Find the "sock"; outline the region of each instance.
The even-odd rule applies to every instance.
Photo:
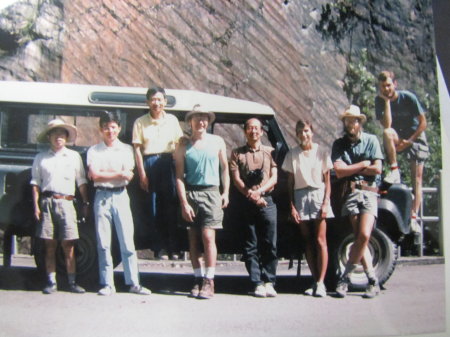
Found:
[[[73,284],[75,283],[76,275],[75,273],[69,273],[68,276],[68,280],[69,284]]]
[[[206,269],[205,278],[212,279],[214,279],[215,271],[215,267],[207,267]]]
[[[398,169],[398,164],[396,163],[392,163],[390,168],[391,170],[395,170]]]
[[[194,276],[197,278],[203,278],[203,273],[204,275],[202,268],[194,268]]]
[[[56,272],[51,272],[47,275],[48,277],[48,281],[53,284],[56,284]]]
[[[347,263],[343,274],[342,277],[348,277],[349,275],[350,274],[357,268],[358,264],[353,264]]]
[[[376,280],[376,277],[375,272],[373,268],[365,270],[364,271],[368,279],[369,280]]]

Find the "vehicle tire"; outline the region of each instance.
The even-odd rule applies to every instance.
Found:
[[[373,264],[377,278],[382,286],[391,276],[395,268],[398,257],[398,251],[397,247],[385,233],[377,228],[373,230],[369,243],[369,247],[373,260]],[[341,275],[345,268],[350,250],[354,240],[354,234],[349,234],[343,238],[343,239],[338,246],[336,252],[333,257],[334,270],[337,272],[337,275]],[[355,271],[351,274],[351,288],[355,290],[362,290],[366,288],[368,281],[363,269],[362,265],[359,265]]]
[[[77,282],[87,287],[99,284],[98,283],[98,264],[96,242],[95,233],[92,229],[83,228],[89,224],[83,224],[79,229],[79,238],[75,244],[75,251],[77,274]],[[35,262],[39,271],[45,274],[45,242],[41,239],[35,239],[33,251]],[[58,245],[56,256],[56,267],[59,280],[66,277],[66,273],[64,253],[61,245]]]

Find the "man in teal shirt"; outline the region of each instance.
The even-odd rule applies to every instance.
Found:
[[[186,115],[185,120],[192,130],[191,137],[181,139],[174,154],[176,170],[176,186],[181,206],[182,216],[189,228],[189,241],[191,262],[194,270],[195,281],[190,296],[205,299],[213,298],[214,292],[214,278],[217,255],[217,249],[215,241],[215,229],[222,228],[223,213],[222,209],[228,206],[229,181],[228,165],[225,142],[221,137],[207,133],[208,126],[213,123],[215,116],[212,112],[203,111],[200,106],[196,105],[193,110]],[[201,244],[203,244],[206,271],[203,271],[201,261]],[[222,182],[222,194],[219,188]]]

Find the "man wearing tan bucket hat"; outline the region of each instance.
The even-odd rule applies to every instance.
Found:
[[[361,262],[369,282],[364,297],[373,299],[380,291],[378,279],[375,274],[368,245],[377,214],[377,202],[378,194],[377,184],[380,178],[383,156],[379,142],[376,136],[363,132],[362,127],[366,120],[366,116],[360,113],[359,107],[351,105],[339,116],[343,123],[345,135],[334,142],[332,148],[332,161],[337,177],[346,181],[349,190],[344,197],[344,201],[341,213],[342,216],[349,216],[355,237],[344,272],[338,282],[336,293],[338,297],[345,297],[350,283],[350,275]]]
[[[191,129],[191,136],[181,139],[174,154],[176,171],[176,180],[177,192],[180,200],[182,217],[188,229],[190,256],[194,274],[194,284],[189,296],[202,299],[211,299],[214,295],[214,279],[217,256],[217,248],[215,240],[215,229],[222,229],[223,210],[228,204],[229,187],[230,183],[226,147],[224,140],[219,136],[206,132],[215,119],[214,113],[207,111],[199,105],[195,105],[192,110],[186,114],[185,120]],[[203,259],[205,268],[201,267]]]
[[[45,261],[47,276],[47,285],[42,291],[46,294],[51,294],[57,291],[56,280],[56,251],[59,240],[64,252],[70,291],[74,293],[85,293],[84,289],[75,283],[76,267],[74,251],[74,242],[79,238],[77,224],[77,216],[73,203],[75,192],[75,183],[78,187],[83,201],[84,211],[87,213],[88,199],[84,166],[80,156],[77,152],[66,147],[66,143],[74,142],[77,134],[76,127],[56,118],[50,121],[45,129],[37,137],[38,142],[51,144],[49,149],[37,154],[33,162],[31,183],[35,217],[38,223],[36,236],[45,241]]]

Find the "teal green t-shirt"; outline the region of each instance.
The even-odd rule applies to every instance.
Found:
[[[197,186],[220,186],[219,154],[220,144],[218,141],[218,137],[207,133],[206,138],[205,146],[198,148],[193,147],[190,143],[186,146],[185,165],[185,180],[187,184]]]

